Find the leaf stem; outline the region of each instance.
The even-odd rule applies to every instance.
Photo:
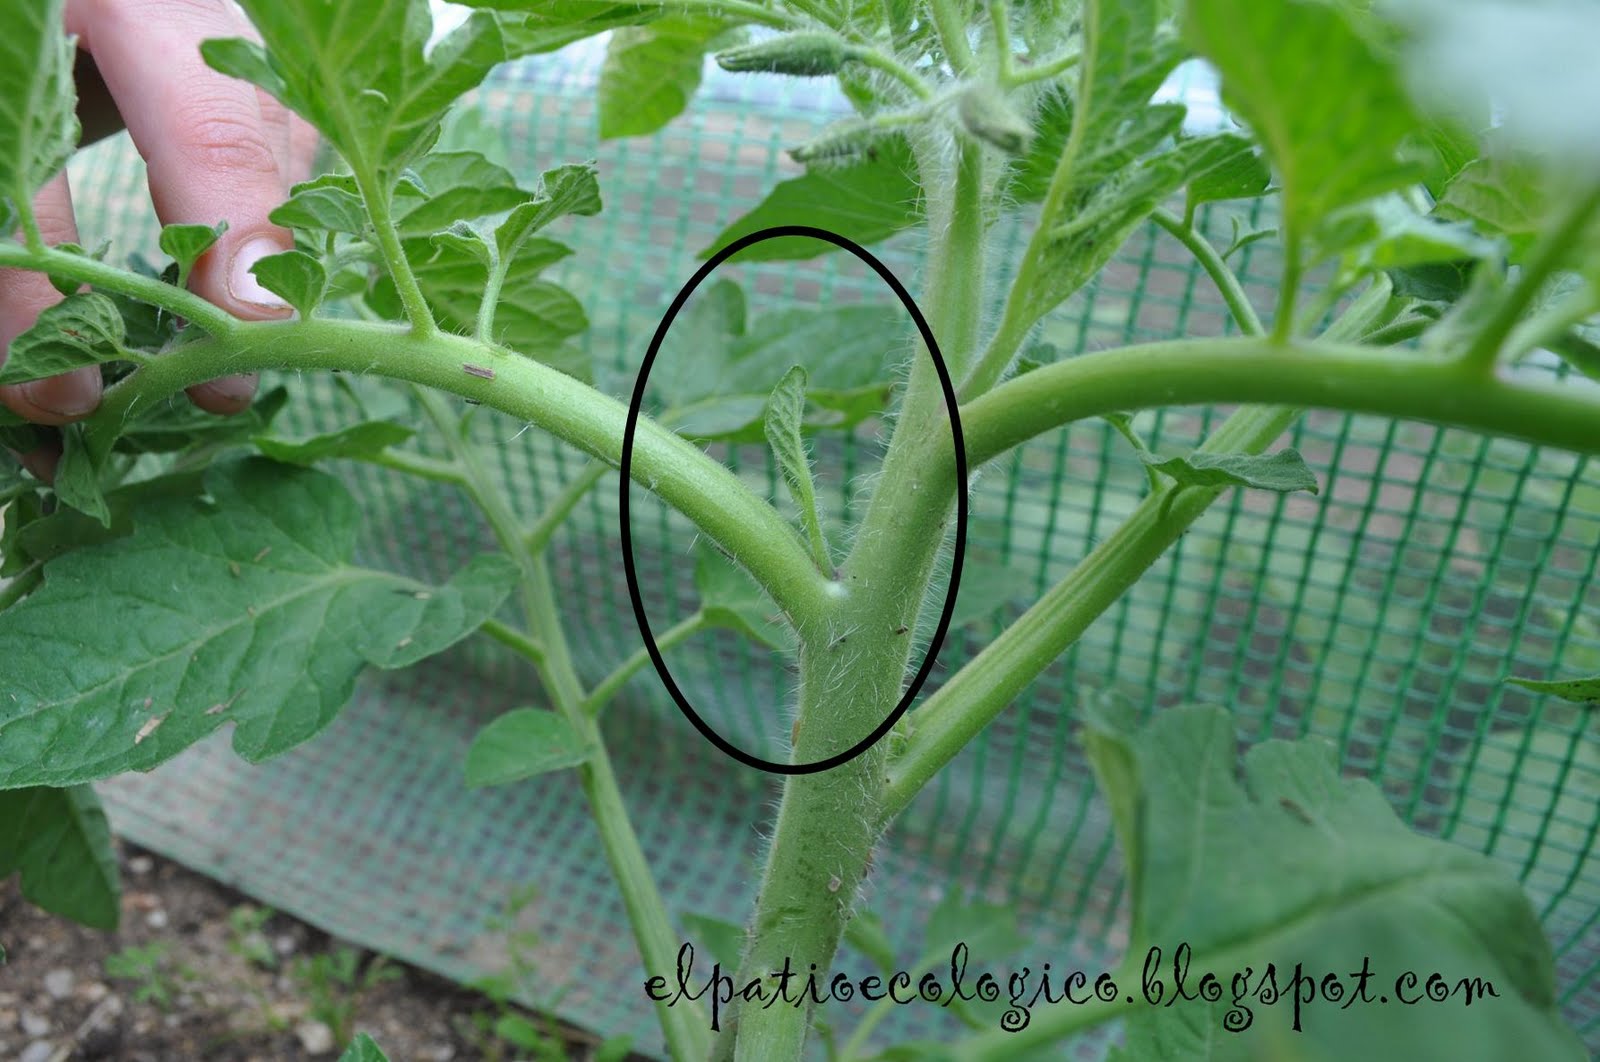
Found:
[[[1067,72],[1076,66],[1083,54],[1075,50],[1021,69],[1014,69],[1009,79],[1003,79],[1001,83],[1010,89],[1057,77]]]
[[[383,185],[373,172],[358,170],[354,176],[374,229],[377,245],[397,290],[412,331],[417,338],[424,339],[436,333],[438,328],[404,252],[392,215],[391,189]]]
[[[485,634],[516,652],[537,666],[542,665],[545,659],[545,652],[542,646],[526,634],[497,619],[492,618],[485,621],[479,629]]]
[[[629,679],[652,661],[645,647],[641,646],[595,686],[583,702],[582,711],[590,717],[597,716]],[[698,611],[663,632],[656,640],[659,652],[664,653],[706,627],[708,623],[703,612]]]
[[[601,461],[591,459],[562,490],[535,522],[524,541],[524,550],[536,554],[543,552],[548,546],[555,533],[586,495],[611,468]]]
[[[94,287],[128,296],[164,309],[198,326],[212,336],[224,336],[232,332],[240,321],[197,295],[159,280],[116,267],[85,255],[74,254],[47,247],[33,250],[9,241],[0,241],[0,266],[30,270],[89,284]]]
[[[1289,343],[1294,331],[1294,312],[1303,268],[1301,239],[1295,227],[1286,225],[1284,229],[1284,262],[1271,334],[1274,341],[1280,344]]]
[[[405,450],[386,449],[364,459],[368,463],[388,468],[407,474],[434,481],[461,485],[465,482],[461,471],[452,463]]]
[[[508,269],[509,263],[503,260],[493,245],[494,238],[492,234],[486,238],[491,260],[486,276],[485,285],[475,325],[475,335],[478,341],[487,346],[496,346],[493,336],[493,325],[501,292]]]
[[[986,7],[989,20],[993,31],[997,65],[997,79],[1002,86],[1009,87],[1015,83],[1014,59],[1008,21],[1007,6],[1002,0],[988,0]]]
[[[867,66],[889,75],[906,87],[919,99],[925,101],[933,99],[934,91],[927,81],[892,55],[870,46],[861,46],[854,56],[855,60]]]
[[[1259,336],[1264,333],[1264,328],[1237,276],[1222,258],[1210,241],[1191,224],[1163,208],[1159,208],[1152,213],[1152,220],[1186,247],[1217,287],[1241,331],[1248,335]]]
[[[959,77],[968,77],[976,71],[976,61],[967,36],[965,20],[957,9],[954,0],[928,0],[928,7],[941,44],[955,74]]]
[[[1600,181],[1596,181],[1583,195],[1576,198],[1551,227],[1545,231],[1531,253],[1517,282],[1504,292],[1491,316],[1476,333],[1473,342],[1459,357],[1459,365],[1471,372],[1488,373],[1493,370],[1503,344],[1548,278],[1561,267],[1571,250],[1584,236],[1600,204]]]

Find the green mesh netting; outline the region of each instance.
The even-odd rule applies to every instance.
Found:
[[[1232,493],[956,761],[907,812],[877,856],[867,899],[905,951],[915,951],[925,913],[949,888],[1018,908],[1034,957],[1088,969],[1110,964],[1126,942],[1122,879],[1108,816],[1075,738],[1073,706],[1084,690],[1115,689],[1149,709],[1203,699],[1231,706],[1243,739],[1319,734],[1336,742],[1346,771],[1374,778],[1413,825],[1494,854],[1525,881],[1556,947],[1563,1007],[1591,1047],[1600,1047],[1600,743],[1578,708],[1505,685],[1504,675],[1600,672],[1600,481],[1571,455],[1378,419],[1312,414],[1291,435],[1324,482],[1320,497]],[[103,785],[118,831],[335,933],[458,978],[480,974],[505,962],[499,915],[520,885],[537,886],[515,921],[538,936],[533,1002],[605,1034],[633,1034],[644,1051],[662,1047],[622,907],[576,785],[560,773],[506,788],[467,792],[460,769],[470,735],[499,711],[540,698],[521,662],[481,638],[410,672],[371,677],[329,731],[300,750],[253,769],[213,740],[159,770]],[[579,250],[559,271],[591,313],[585,345],[627,387],[661,313],[711,237],[790,169],[780,152],[824,123],[826,110],[763,79],[713,80],[687,116],[653,139],[597,143],[591,66],[547,59],[504,72],[476,96],[491,147],[524,179],[559,161],[599,158],[607,210],[564,234]],[[647,670],[609,711],[606,726],[629,807],[671,910],[739,918],[752,900],[759,830],[774,802],[772,779],[726,760],[691,729]],[[1040,439],[985,473],[974,486],[968,558],[1022,571],[1041,593],[1133,509],[1144,486],[1143,469],[1106,425],[1093,421]],[[1220,333],[1228,323],[1216,294],[1176,244],[1152,228],[1135,236],[1097,281],[1051,318],[1046,338],[1069,352],[1144,338]],[[594,679],[639,645],[618,556],[615,476],[608,474],[554,541],[552,564],[582,672]],[[438,578],[492,541],[464,499],[452,489],[344,466],[366,514],[364,560]],[[785,676],[766,654],[728,636],[701,635],[672,654],[675,677],[710,723],[744,749],[779,756]],[[71,170],[86,241],[152,250],[155,232],[137,156],[123,137],[83,153]],[[523,515],[532,518],[585,464],[540,432],[484,412],[473,423]],[[689,526],[636,489],[632,496],[639,565],[656,630],[691,610]],[[853,259],[833,255],[814,264],[743,266],[757,309],[887,295]],[[822,502],[837,520],[854,517],[852,484],[876,467],[876,436],[866,433],[819,456]],[[350,416],[348,401],[319,373],[287,381],[302,397],[286,415],[288,431],[328,430]],[[1192,444],[1222,413],[1178,409],[1149,424],[1156,444]],[[998,631],[999,618],[952,633],[929,689]],[[1246,284],[1259,306],[1269,305],[1276,250],[1259,243],[1241,253]],[[936,1008],[898,1008],[878,1039],[938,1036]],[[743,447],[727,459],[779,497],[766,452]],[[919,272],[915,238],[884,246],[885,261],[908,282]],[[992,259],[1014,263],[1026,231],[1011,226],[995,234]],[[1231,222],[1220,209],[1205,222],[1226,243]],[[828,1019],[846,1029],[859,1011],[835,1004]]]

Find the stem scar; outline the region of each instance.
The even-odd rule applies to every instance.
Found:
[[[493,369],[469,363],[465,363],[462,367],[464,371],[470,375],[492,381],[497,375]]]

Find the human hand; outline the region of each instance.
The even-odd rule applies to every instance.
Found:
[[[255,87],[213,71],[202,60],[198,47],[204,39],[257,35],[230,0],[67,0],[66,30],[78,37],[79,110],[86,142],[124,123],[147,166],[149,193],[162,224],[228,222],[228,229],[192,269],[189,289],[238,317],[258,320],[289,316],[289,307],[258,283],[248,269],[262,257],[293,248],[289,232],[268,222],[267,214],[287,197],[288,186],[307,177],[317,137],[312,128]],[[0,401],[18,415],[41,425],[61,425],[84,418],[98,406],[102,389],[99,367],[91,366],[50,378],[0,388]],[[0,364],[7,345],[61,296],[44,275],[18,270],[0,270]],[[66,173],[48,183],[33,201],[35,214],[45,243],[80,242]],[[187,394],[200,408],[224,415],[249,406],[257,386],[254,376],[230,376],[191,387]],[[60,448],[49,446],[22,456],[24,466],[44,480],[52,477]]]

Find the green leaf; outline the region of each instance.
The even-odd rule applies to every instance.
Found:
[[[1326,253],[1343,255],[1345,272],[1352,275],[1444,263],[1454,263],[1491,258],[1502,252],[1499,243],[1476,234],[1468,225],[1437,220],[1417,213],[1397,196],[1388,195],[1339,211],[1325,219],[1316,237],[1319,248]]]
[[[659,17],[665,6],[659,2],[628,3],[615,0],[474,0],[473,7],[528,13],[528,17],[522,24],[506,26],[507,38],[515,43],[517,54],[534,54],[557,50],[569,44],[621,26],[637,25]]]
[[[1249,138],[1230,133],[1216,134],[1215,140],[1219,147],[1215,164],[1191,177],[1187,189],[1188,210],[1192,210],[1204,203],[1256,197],[1264,193],[1270,183],[1271,173],[1265,161]]]
[[[862,245],[870,245],[921,222],[921,190],[911,149],[902,137],[888,138],[867,157],[843,166],[816,165],[803,175],[779,183],[756,207],[726,228],[700,255],[703,260],[743,236],[771,226],[805,224],[827,229]],[[837,249],[833,244],[802,237],[785,237],[761,241],[738,254],[739,261],[806,259]]]
[[[108,524],[73,508],[61,507],[24,523],[15,531],[14,550],[33,561],[47,562],[64,553],[131,534],[134,510],[157,497],[181,499],[193,498],[202,491],[202,478],[199,472],[186,470],[128,484],[104,494],[110,517]]]
[[[846,925],[843,936],[844,941],[868,958],[884,975],[892,975],[896,969],[895,949],[887,934],[880,918],[872,911],[863,909],[857,912]]]
[[[796,645],[792,631],[782,620],[775,605],[746,573],[727,559],[713,546],[702,544],[698,546],[694,578],[700,601],[700,608],[710,625],[735,630],[758,642],[775,649],[790,650]]]
[[[73,76],[76,48],[63,32],[63,0],[21,0],[6,5],[6,30],[0,34],[0,69],[7,73],[0,81],[0,201],[10,200],[9,214],[16,219],[24,210],[31,211],[32,198],[46,182],[61,170],[77,145],[81,130],[77,119]],[[9,220],[4,230],[8,236],[15,228]]]
[[[821,528],[808,452],[801,431],[806,405],[806,371],[797,364],[788,370],[771,392],[764,411],[764,434],[787,483],[798,510],[803,529],[811,545],[814,559],[826,571],[832,567]]]
[[[214,226],[199,224],[174,224],[163,226],[159,236],[159,248],[176,262],[178,269],[176,286],[185,288],[190,273],[197,260],[227,231],[228,223],[223,221]]]
[[[372,1038],[367,1033],[359,1033],[340,1056],[338,1062],[389,1062],[387,1055],[383,1052]]]
[[[318,128],[350,163],[355,172],[394,177],[429,147],[438,130],[439,119],[452,102],[479,83],[492,67],[516,54],[504,31],[504,16],[480,10],[424,52],[432,29],[427,0],[370,0],[335,4],[322,0],[240,0],[266,47],[242,39],[208,40],[200,46],[205,59],[214,69],[256,84]]]
[[[1552,955],[1534,911],[1513,877],[1481,854],[1411,832],[1395,815],[1381,791],[1369,781],[1341,778],[1331,745],[1320,739],[1266,742],[1245,753],[1242,783],[1235,775],[1237,739],[1231,714],[1221,708],[1177,708],[1160,711],[1141,732],[1111,713],[1089,711],[1090,753],[1113,804],[1119,845],[1128,856],[1133,913],[1130,955],[1162,947],[1158,968],[1171,998],[1173,951],[1187,943],[1190,990],[1209,972],[1228,985],[1234,973],[1250,968],[1254,986],[1273,962],[1281,990],[1298,967],[1317,979],[1336,972],[1353,994],[1353,971],[1371,970],[1370,1006],[1305,1005],[1302,1032],[1291,1031],[1298,1007],[1251,1005],[1252,1024],[1233,1041],[1251,1057],[1278,1057],[1277,1044],[1295,1043],[1296,1057],[1325,1062],[1353,1058],[1447,1058],[1481,1062],[1519,1057],[1575,1061],[1586,1056],[1558,1015]],[[1451,971],[1492,982],[1498,997],[1474,1006],[1380,1006],[1377,997],[1393,988],[1398,971]],[[1099,770],[1108,754],[1117,760],[1112,770]]]
[[[276,461],[304,466],[308,466],[320,460],[343,458],[372,459],[388,447],[400,444],[415,435],[413,429],[388,421],[368,421],[309,438],[294,440],[259,436],[253,441],[262,453]]]
[[[354,178],[345,174],[327,174],[292,186],[289,199],[269,213],[269,220],[275,224],[304,231],[326,231],[362,235],[366,230],[368,217]]]
[[[680,917],[682,924],[703,946],[715,963],[720,964],[725,972],[738,970],[744,944],[745,932],[742,926],[713,917],[685,911]]]
[[[85,366],[116,360],[124,356],[122,348],[125,332],[122,314],[111,299],[96,292],[80,292],[72,295],[40,312],[34,324],[11,341],[0,371],[0,385],[8,385],[51,376]]]
[[[327,274],[320,260],[304,252],[296,250],[263,257],[252,266],[250,271],[266,289],[278,295],[297,311],[301,320],[309,319],[322,300],[327,284]]]
[[[1442,217],[1469,222],[1482,232],[1504,236],[1512,248],[1511,260],[1518,261],[1532,245],[1545,224],[1548,213],[1548,192],[1540,175],[1530,160],[1515,156],[1492,154],[1468,163],[1446,186],[1435,211]]]
[[[959,888],[950,888],[929,914],[925,930],[924,953],[930,957],[948,957],[957,944],[965,944],[975,965],[988,966],[1022,949],[1028,942],[1018,929],[1016,910],[1008,905],[966,901]]]
[[[580,765],[590,758],[592,751],[583,738],[564,717],[555,712],[541,709],[521,708],[504,713],[479,731],[468,750],[465,769],[467,787],[474,788],[502,785],[558,770]]]
[[[1182,27],[1189,43],[1220,70],[1224,104],[1253,128],[1280,176],[1285,224],[1294,232],[1308,233],[1326,213],[1414,182],[1421,175],[1414,165],[1400,161],[1400,147],[1421,127],[1395,69],[1353,25],[1344,5],[1320,0],[1187,0]]]
[[[181,394],[143,408],[132,422],[118,426],[119,435],[112,444],[117,451],[132,453],[164,453],[188,450],[203,446],[220,446],[243,441],[264,433],[288,400],[287,390],[280,386],[261,394],[249,409],[230,416],[220,416],[201,410]]]
[[[1260,1056],[1246,1047],[1239,1037],[1224,1027],[1225,1007],[1220,1003],[1207,1005],[1202,1002],[1179,1007],[1141,1007],[1125,1019],[1126,1044],[1114,1047],[1105,1062],[1258,1062]],[[1278,1062],[1297,1062],[1302,1056],[1297,1053],[1274,1056]]]
[[[428,236],[458,221],[478,219],[509,210],[528,200],[528,193],[519,187],[509,171],[476,152],[466,151],[443,152],[433,151],[419,159],[407,173],[426,194],[421,197],[397,197],[394,222],[403,237]]]
[[[534,233],[566,215],[592,216],[601,212],[602,206],[595,162],[565,165],[545,172],[541,177],[539,188],[531,199],[517,206],[497,228],[495,234],[496,244],[501,257],[513,258],[525,240]]]
[[[73,508],[94,518],[104,526],[110,526],[110,513],[101,487],[99,467],[86,443],[83,425],[72,424],[61,428],[62,454],[57,466],[53,486],[60,500]]]
[[[0,617],[0,657],[9,661],[5,696],[0,696],[0,787],[66,785],[153,767],[231,721],[235,751],[254,763],[318,734],[343,706],[364,666],[402,667],[441,651],[470,633],[498,609],[514,579],[515,565],[501,555],[478,557],[442,587],[350,564],[361,516],[345,488],[325,474],[254,458],[215,465],[206,473],[206,499],[156,498],[135,510],[133,535],[61,556],[47,566],[44,586]]]
[[[723,19],[673,14],[644,25],[619,28],[612,34],[600,73],[598,96],[600,137],[611,138],[647,135],[656,132],[683,111],[699,85],[709,43],[728,27]]]
[[[1033,597],[1035,583],[1034,578],[1016,567],[978,561],[966,561],[963,565],[957,600],[952,614],[951,627],[958,628],[988,618],[1012,602]]]
[[[77,785],[63,788],[37,786],[0,791],[0,882],[20,871],[22,896],[42,909],[94,928],[110,930],[117,928],[120,912],[120,883],[110,830],[98,797],[89,785]]]
[[[1196,452],[1187,457],[1164,458],[1144,450],[1138,455],[1145,464],[1169,476],[1182,486],[1214,487],[1237,486],[1281,492],[1307,491],[1313,494],[1319,493],[1316,477],[1296,449],[1286,449],[1270,455],[1224,454]]]
[[[497,267],[499,256],[491,239],[478,227],[467,221],[457,221],[444,230],[435,233],[429,238],[433,244],[453,254],[465,255],[482,265],[487,273]]]
[[[1553,695],[1566,700],[1593,705],[1600,704],[1600,675],[1586,678],[1561,680],[1542,680],[1512,677],[1508,681],[1536,693]]]

